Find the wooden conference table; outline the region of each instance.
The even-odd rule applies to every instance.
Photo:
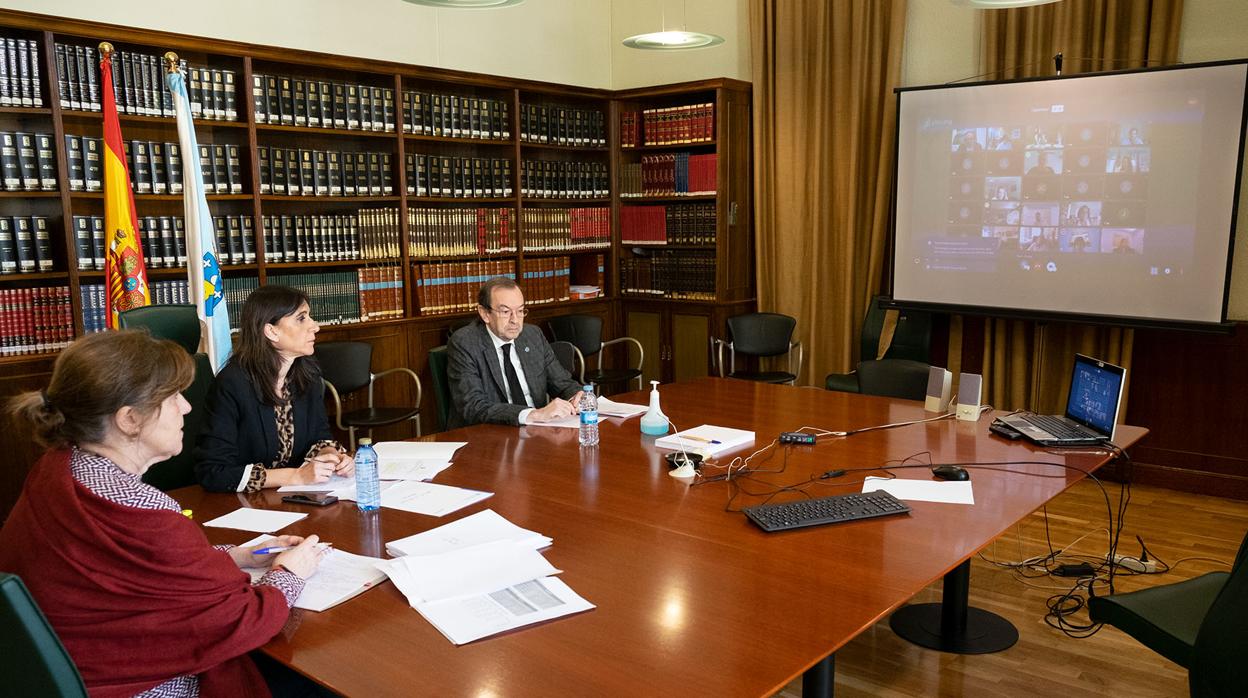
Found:
[[[969,558],[1010,527],[1084,476],[1081,472],[1047,465],[1009,465],[997,470],[971,468],[975,505],[911,502],[911,514],[767,535],[738,513],[726,512],[731,488],[724,481],[691,486],[671,477],[662,455],[634,418],[603,423],[599,448],[581,450],[575,429],[482,425],[435,435],[435,440],[468,441],[436,482],[495,492],[483,502],[440,519],[383,508],[378,516],[364,516],[348,501],[322,509],[283,504],[274,491],[251,495],[206,494],[196,486],[171,493],[202,522],[242,505],[309,512],[310,516],[283,533],[318,534],[340,549],[384,557],[384,543],[490,507],[514,523],[554,538],[545,555],[573,589],[598,607],[592,611],[455,647],[419,615],[390,582],[323,613],[295,611],[285,630],[264,648],[269,655],[341,693],[353,696],[410,695],[763,695],[774,693],[804,671],[808,690],[830,691],[832,653],[949,572],[969,569]],[[661,387],[663,409],[680,429],[707,423],[756,431],[755,445],[729,455],[747,455],[785,431],[807,426],[837,431],[929,417],[920,403],[801,388],[710,378]],[[929,451],[936,462],[1053,461],[1092,471],[1107,461],[1105,454],[1058,455],[989,435],[987,414],[977,423],[948,420],[822,440],[815,446],[787,447],[754,459],[757,470],[785,469],[741,482],[750,492],[815,479],[828,470],[867,467]],[[853,471],[805,487],[813,497],[857,491],[865,472]],[[213,543],[241,543],[253,534],[206,528]],[[1121,427],[1118,442],[1128,446],[1146,434],[1142,428]],[[930,478],[927,469],[897,469],[898,478]],[[733,508],[762,501],[743,495],[731,503]],[[642,404],[644,392],[615,397]],[[775,501],[802,496],[786,492]]]

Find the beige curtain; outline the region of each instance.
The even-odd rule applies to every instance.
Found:
[[[982,70],[987,80],[1054,75],[1053,55],[1063,52],[1063,74],[1163,65],[1176,62],[1183,0],[1066,0],[1024,9],[984,11]],[[1040,412],[1060,412],[1064,403],[1071,361],[1076,351],[1130,367],[1133,331],[1056,322],[1041,323],[996,319],[984,320],[983,372],[985,381],[984,400],[1001,409],[1030,409]],[[961,322],[951,329],[951,343],[961,348]]]
[[[800,382],[822,386],[824,374],[849,370],[855,361],[861,323],[869,300],[880,289],[891,206],[895,105],[893,90],[899,80],[905,22],[905,0],[757,0],[750,3],[751,17],[758,301],[760,309],[797,317],[797,331],[807,358]]]

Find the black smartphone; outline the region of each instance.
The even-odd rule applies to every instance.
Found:
[[[317,506],[327,506],[338,502],[338,497],[332,494],[319,492],[312,492],[310,493],[302,493],[287,495],[282,497],[282,501],[289,503]]]

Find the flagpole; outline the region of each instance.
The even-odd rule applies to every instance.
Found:
[[[180,60],[175,52],[167,52],[163,57],[166,69],[166,86],[171,92],[182,157],[184,221],[187,255],[187,273],[189,298],[195,306],[201,327],[201,349],[208,357],[214,373],[222,368],[232,349],[228,311],[224,293],[224,284],[216,249],[216,234],[203,183],[199,150],[184,77],[180,70]]]
[[[103,152],[104,206],[106,259],[105,270],[106,304],[106,322],[110,329],[118,328],[118,315],[123,311],[151,304],[150,289],[139,236],[135,203],[117,114],[112,72],[113,44],[103,41],[99,45],[103,123]]]

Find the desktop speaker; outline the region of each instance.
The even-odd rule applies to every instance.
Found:
[[[925,411],[943,413],[948,412],[951,394],[952,373],[946,369],[934,366],[929,368],[929,375],[926,394]]]
[[[982,376],[978,374],[960,373],[959,388],[956,415],[957,419],[968,421],[977,421],[980,415],[982,395]]]

